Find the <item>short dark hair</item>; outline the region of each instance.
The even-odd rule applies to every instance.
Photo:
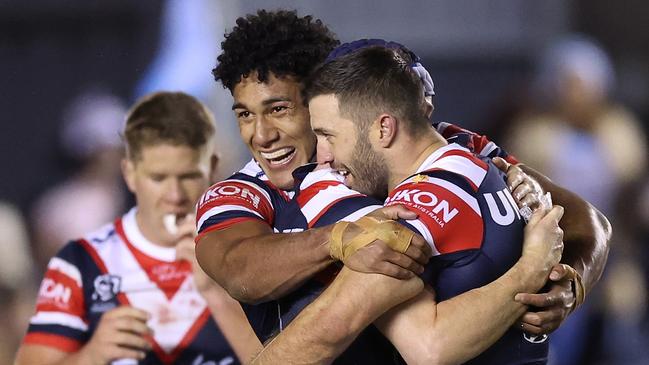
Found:
[[[132,107],[127,116],[123,134],[126,144],[128,158],[136,160],[141,157],[142,147],[165,143],[176,145],[183,145],[197,149],[206,146],[215,133],[214,119],[211,113],[202,103],[192,96],[181,92],[158,92],[143,97]]]
[[[314,68],[325,59],[330,51],[336,47],[339,43],[335,36],[319,19],[315,19],[310,15],[299,17],[296,11],[279,10],[275,11],[260,10],[255,14],[249,14],[236,20],[236,25],[231,32],[225,35],[225,39],[221,44],[222,54],[217,57],[218,65],[212,71],[216,81],[221,81],[224,87],[232,91],[242,77],[247,77],[252,73],[256,72],[260,81],[266,82],[269,72],[278,77],[293,76],[300,82],[309,75]]]
[[[331,94],[336,95],[341,115],[350,118],[356,123],[358,128],[362,130],[381,113],[388,113],[405,122],[407,130],[413,135],[431,125],[422,112],[422,107],[424,100],[423,86],[419,78],[410,67],[411,59],[400,51],[379,46],[363,48],[335,59],[318,67],[306,82],[305,89],[305,102],[309,101],[316,96]]]

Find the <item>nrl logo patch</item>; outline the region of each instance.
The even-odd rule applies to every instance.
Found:
[[[118,275],[105,274],[99,276],[95,278],[94,283],[94,292],[92,295],[92,300],[108,301],[112,299],[119,293],[121,283],[121,279]]]

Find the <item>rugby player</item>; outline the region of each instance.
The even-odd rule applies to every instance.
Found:
[[[123,174],[129,189],[134,193],[137,205],[114,222],[69,243],[49,262],[38,296],[36,310],[16,359],[16,364],[107,364],[117,360],[121,364],[233,364],[248,359],[262,347],[250,328],[240,305],[203,273],[195,260],[193,239],[195,230],[193,212],[198,197],[210,184],[210,177],[218,161],[213,151],[214,121],[212,115],[198,100],[186,94],[162,92],[143,97],[128,114],[123,134],[126,145],[126,158],[122,161]]]

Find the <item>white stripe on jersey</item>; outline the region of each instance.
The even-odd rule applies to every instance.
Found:
[[[356,211],[341,219],[339,221],[353,222],[370,213],[374,211],[383,207],[382,205],[372,205],[360,209]]]
[[[477,199],[466,192],[462,189],[456,185],[448,181],[441,179],[437,178],[429,177],[426,182],[434,184],[442,187],[450,191],[461,199],[474,210],[477,215],[481,217],[481,213],[479,205]]]
[[[495,150],[498,146],[493,142],[488,142],[479,153],[479,155],[486,157],[488,157],[491,152]]]
[[[229,182],[231,182],[240,183],[248,186],[253,188],[256,191],[262,194],[266,199],[268,203],[274,211],[274,207],[270,196],[264,189],[253,183],[244,180],[232,179],[227,179],[217,185],[225,184]]]
[[[407,223],[411,224],[422,236],[428,243],[432,250],[434,256],[440,255],[439,251],[435,245],[434,240],[428,229],[424,223],[417,219],[418,220],[408,220]]]
[[[307,174],[303,180],[300,185],[300,190],[304,190],[313,184],[325,181],[328,181],[344,183],[344,177],[331,168],[322,169],[313,171]]]
[[[60,325],[76,329],[85,332],[88,330],[88,326],[80,317],[65,313],[59,312],[40,311],[30,319],[30,323],[36,325]]]
[[[258,178],[261,180],[268,180],[267,176],[265,174],[261,168],[258,164],[254,159],[251,159],[242,169],[237,172],[253,177]]]
[[[455,143],[453,143],[446,146],[440,148],[435,151],[428,156],[425,160],[418,168],[416,172],[421,172],[430,169],[432,164],[441,157],[444,153],[455,150],[470,152],[469,150]]]
[[[233,211],[245,211],[254,214],[263,220],[265,219],[257,212],[253,210],[241,206],[235,205],[221,205],[212,208],[203,213],[200,218],[197,224],[197,229],[200,229],[205,222],[206,221],[213,216],[224,212]]]
[[[309,224],[326,208],[332,203],[342,198],[360,195],[360,193],[356,192],[341,184],[336,186],[330,186],[325,189],[320,191],[307,202],[301,209],[301,210]]]
[[[475,186],[480,186],[486,175],[487,171],[469,159],[463,156],[452,155],[440,158],[426,169],[437,168],[456,173],[467,178],[472,181]]]
[[[56,257],[52,257],[48,264],[47,269],[52,270],[59,271],[75,281],[77,285],[81,288],[82,286],[81,274],[77,267],[70,263],[60,258]]]

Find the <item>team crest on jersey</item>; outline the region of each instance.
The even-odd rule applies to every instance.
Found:
[[[121,283],[121,277],[114,275],[108,274],[104,274],[99,276],[95,278],[94,283],[94,292],[91,299],[105,302],[110,300],[114,298],[119,292]]]

